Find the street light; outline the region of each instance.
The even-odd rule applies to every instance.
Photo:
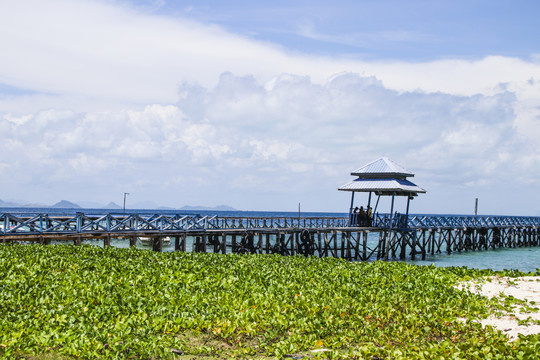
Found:
[[[130,194],[126,192],[124,193],[123,206],[123,216],[125,216],[126,200],[127,195],[128,195]]]

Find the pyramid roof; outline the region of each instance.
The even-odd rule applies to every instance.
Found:
[[[406,169],[400,165],[389,159],[385,157],[380,158],[371,162],[366,165],[351,172],[351,175],[358,176],[362,178],[399,178],[403,179],[407,177],[413,177],[414,173]]]
[[[420,193],[426,193],[426,191],[407,179],[407,177],[414,177],[413,173],[395,162],[385,157],[382,157],[350,173],[359,177],[339,187],[338,190],[344,191],[361,192],[373,192],[379,195],[415,196]]]

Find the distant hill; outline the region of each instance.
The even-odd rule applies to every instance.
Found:
[[[50,207],[53,208],[81,208],[80,206],[74,203],[70,202],[66,200],[62,200]]]
[[[198,206],[194,206],[186,205],[179,209],[179,210],[190,211],[204,210],[205,211],[238,211],[238,210],[234,208],[227,205],[219,205],[214,207]]]
[[[110,202],[110,203],[106,205],[103,207],[101,208],[106,209],[113,209],[117,210],[118,209],[122,209],[122,206],[119,205],[113,202]]]
[[[20,205],[20,207],[31,208],[45,208],[49,207],[48,205],[37,203],[27,203],[29,204]]]
[[[226,205],[219,205],[215,207],[214,206],[214,210],[227,211],[238,211],[238,210],[230,206]]]
[[[0,207],[19,207],[22,205],[12,202],[6,202],[0,199]]]
[[[7,201],[0,200],[0,207],[14,207],[57,208],[69,209],[96,208],[115,210],[123,209],[123,207],[111,201],[106,205],[102,207],[95,203],[85,202],[82,207],[78,204],[67,200],[62,200],[51,206],[42,204],[23,204]],[[236,209],[227,205],[219,205],[214,207],[185,205],[177,210],[189,211],[239,211]],[[175,210],[176,208],[160,206],[154,202],[149,201],[132,204],[128,204],[130,209],[148,209],[171,210]]]

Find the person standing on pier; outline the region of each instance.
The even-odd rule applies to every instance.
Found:
[[[351,225],[356,226],[359,224],[359,220],[358,216],[359,208],[357,207],[355,207],[352,216],[352,220]]]
[[[372,220],[373,212],[372,214],[372,209],[368,204],[367,209],[367,226],[371,227],[372,225]]]
[[[366,212],[364,210],[363,206],[361,206],[359,212],[359,225],[361,226],[365,226],[366,224]]]

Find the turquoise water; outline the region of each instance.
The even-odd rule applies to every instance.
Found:
[[[514,269],[526,272],[535,272],[537,268],[540,268],[540,247],[530,247],[526,248],[500,249],[494,249],[471,252],[454,253],[450,255],[442,254],[426,257],[426,261],[418,260],[406,262],[420,265],[428,265],[432,264],[439,267],[460,266],[465,266],[469,268],[486,269],[500,270],[509,269]]]
[[[425,260],[406,260],[405,262],[418,265],[434,265],[439,267],[464,266],[469,268],[502,270],[509,269],[519,270],[525,272],[536,272],[536,268],[540,268],[540,247],[530,247],[528,248],[502,249],[495,249],[457,253],[457,252],[450,255],[442,254],[431,256],[427,256]],[[119,240],[111,239],[111,246],[122,248],[129,248],[129,240]],[[174,252],[174,240],[171,243],[163,245],[163,252]],[[103,246],[103,240],[84,240],[83,243],[99,246]],[[137,247],[151,251],[151,246],[138,241]],[[192,246],[192,239],[188,238],[187,251],[190,251]],[[212,251],[210,247],[208,251]]]

